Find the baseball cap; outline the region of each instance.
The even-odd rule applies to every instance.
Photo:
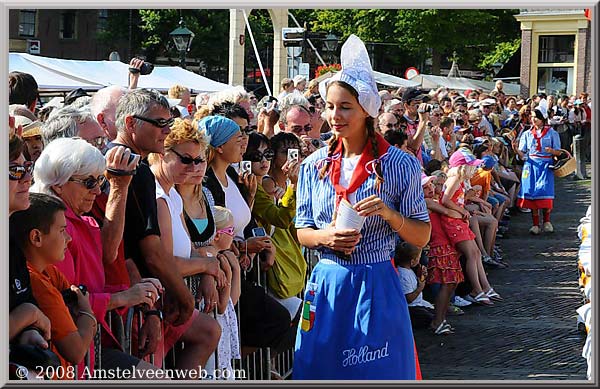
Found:
[[[434,180],[436,178],[433,176],[428,176],[424,173],[422,173],[421,176],[421,185],[423,186]]]
[[[494,167],[496,163],[496,160],[491,156],[487,155],[482,158],[482,164],[484,168],[490,169]]]
[[[454,152],[449,159],[449,167],[456,167],[464,165],[474,166],[478,166],[482,163],[482,159],[477,159],[472,153],[471,151],[463,147]]]
[[[430,97],[429,95],[419,88],[415,88],[411,87],[412,88],[407,88],[404,92],[402,96],[402,101],[406,103],[409,103],[414,100],[421,100],[425,102],[429,101]]]
[[[69,105],[73,103],[76,99],[80,97],[89,96],[86,91],[81,88],[76,88],[78,89],[73,90],[66,95],[63,101],[64,105]]]

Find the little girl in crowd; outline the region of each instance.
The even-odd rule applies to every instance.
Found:
[[[431,226],[431,236],[429,245],[427,281],[428,285],[436,284],[440,285],[435,302],[435,317],[430,325],[436,335],[444,335],[453,333],[452,328],[446,320],[446,316],[452,295],[457,285],[465,279],[461,267],[458,253],[448,238],[441,220],[441,215],[458,218],[462,216],[457,212],[445,207],[435,200],[435,188],[434,183],[435,177],[423,174],[421,181],[430,218]]]
[[[235,312],[234,305],[237,304],[240,294],[240,269],[239,262],[234,257],[221,252],[230,248],[233,242],[234,234],[233,216],[230,210],[219,206],[214,206],[213,214],[216,230],[217,230],[212,245],[218,252],[217,257],[228,281],[225,287],[219,290],[218,312],[224,312],[221,314],[217,314],[217,320],[222,328],[222,332],[218,347],[218,367],[221,371],[228,370],[230,374],[223,374],[224,379],[234,380],[233,368],[230,360],[241,358],[237,318]],[[215,362],[209,360],[207,367]]]

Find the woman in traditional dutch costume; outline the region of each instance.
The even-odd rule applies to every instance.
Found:
[[[407,304],[390,259],[398,237],[420,248],[427,244],[430,234],[429,218],[420,182],[420,165],[414,157],[388,144],[375,130],[374,122],[381,104],[365,45],[352,34],[342,48],[342,71],[320,84],[320,94],[326,101],[328,122],[334,134],[328,148],[321,148],[302,163],[298,180],[296,226],[301,245],[320,251],[321,259],[314,269],[305,290],[302,316],[297,335],[293,379],[365,379],[416,380],[418,366]],[[361,230],[335,228],[334,212],[342,200],[348,201],[365,221]]]
[[[553,157],[561,155],[560,135],[547,124],[547,116],[546,107],[540,106],[534,110],[535,115],[532,116],[532,127],[527,131],[523,132],[517,148],[514,141],[513,146],[521,159],[525,161],[522,172],[520,190],[518,195],[517,206],[521,208],[528,208],[532,210],[533,225],[529,230],[531,234],[538,235],[540,231],[539,209],[543,214],[543,232],[554,232],[553,226],[550,221],[550,214],[553,207],[554,191],[554,175],[550,167],[553,162]]]

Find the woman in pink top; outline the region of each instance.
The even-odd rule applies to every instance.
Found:
[[[112,333],[106,321],[106,312],[119,308],[123,309],[140,304],[146,304],[152,308],[162,287],[156,279],[146,279],[126,290],[113,294],[105,292],[105,277],[102,259],[102,232],[93,218],[83,215],[90,211],[95,200],[106,180],[103,174],[107,167],[106,159],[97,149],[82,139],[62,138],[53,141],[47,146],[36,163],[34,174],[35,185],[31,187],[32,192],[46,193],[59,197],[66,205],[65,215],[67,223],[67,231],[73,240],[68,244],[64,261],[56,265],[72,284],[86,286],[90,296],[89,300],[95,316],[102,328],[102,369],[118,368],[131,370],[133,366],[140,370],[157,370],[154,366],[121,351],[121,346]],[[107,157],[112,169],[126,170],[132,168],[128,162],[130,152],[120,146],[108,152]],[[94,367],[94,347],[90,347],[90,367]]]

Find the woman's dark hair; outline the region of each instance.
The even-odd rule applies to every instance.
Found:
[[[384,135],[384,139],[391,145],[400,147],[408,138],[407,134],[405,132],[398,130],[387,130]]]
[[[488,150],[488,146],[484,144],[480,144],[478,145],[473,147],[473,154],[477,157],[475,158],[481,159],[483,152],[487,151]]]
[[[547,119],[545,118],[540,110],[536,108],[534,111],[535,117],[539,120],[543,121],[544,123],[544,125],[547,121]]]
[[[394,265],[399,266],[405,264],[409,264],[415,257],[419,256],[420,251],[421,251],[418,247],[404,241],[399,241],[396,245],[394,253]]]
[[[244,157],[245,160],[248,159],[248,155],[253,152],[257,151],[262,145],[267,145],[265,146],[270,147],[271,142],[268,137],[260,133],[254,132],[249,134],[248,145]]]
[[[431,173],[437,170],[441,170],[441,161],[434,159],[432,159],[427,163],[425,167],[425,171],[427,175],[431,175]]]
[[[284,132],[280,132],[272,137],[270,140],[270,145],[273,151],[276,153],[286,147],[293,146],[292,148],[296,148],[300,149],[301,141],[295,134],[291,133]]]
[[[218,115],[223,116],[230,119],[239,118],[245,119],[250,122],[249,116],[246,110],[240,105],[229,101],[226,101],[222,103],[215,105],[209,115]]]
[[[381,163],[379,160],[379,155],[378,144],[375,129],[375,118],[368,116],[366,120],[367,135],[371,143],[373,155],[376,161],[374,165],[376,177],[377,176],[375,185],[377,190],[379,191],[381,185],[384,181]],[[346,83],[341,81],[332,81],[327,86],[327,90],[333,85],[339,86],[345,89],[355,97],[358,102],[359,94],[353,87]],[[328,157],[332,157],[339,143],[339,138],[334,134],[329,142]],[[331,162],[328,160],[321,170],[319,176],[322,180],[328,172]]]
[[[28,209],[16,212],[10,216],[9,227],[12,233],[11,236],[15,236],[17,240],[17,244],[23,249],[27,245],[29,238],[29,233],[34,229],[38,229],[45,234],[50,233],[50,228],[54,222],[55,214],[60,211],[65,211],[66,207],[61,199],[51,195],[36,193],[29,193],[30,205]]]
[[[9,162],[17,160],[22,153],[23,153],[24,147],[24,142],[21,137],[18,136],[18,135],[14,135],[10,137],[9,142]]]
[[[9,104],[24,104],[29,108],[33,102],[35,102],[39,95],[38,90],[38,85],[34,77],[30,74],[17,71],[9,72]]]

